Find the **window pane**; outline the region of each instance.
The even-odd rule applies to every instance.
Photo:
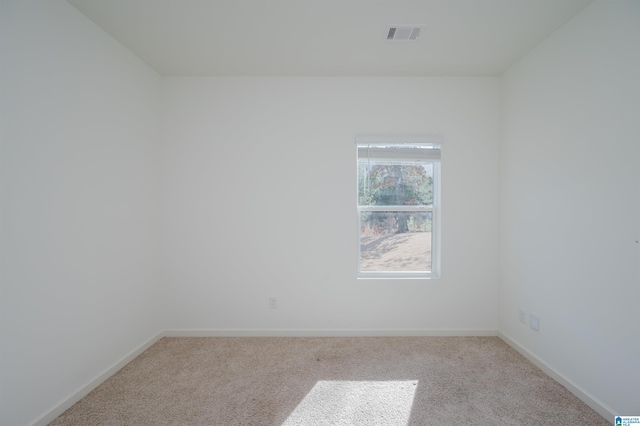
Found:
[[[401,212],[386,211],[382,212],[360,212],[360,271],[365,272],[431,272],[432,220],[432,212]]]
[[[384,206],[403,205],[433,205],[433,162],[385,161],[375,161],[359,160],[358,165],[358,199],[359,205],[364,206],[380,205]]]

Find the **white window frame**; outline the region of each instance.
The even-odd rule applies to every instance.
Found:
[[[356,165],[356,176],[357,236],[357,279],[437,279],[441,276],[441,231],[440,227],[441,219],[441,155],[436,159],[426,160],[433,163],[433,205],[426,206],[359,206],[358,170],[359,164]],[[360,239],[361,235],[361,212],[375,212],[377,211],[391,211],[432,212],[431,251],[431,271],[361,271],[360,267],[361,253]],[[413,136],[409,137],[379,136],[357,136],[355,140],[356,144],[356,162],[360,161],[358,153],[358,147],[363,145],[398,144],[423,144],[430,145],[441,153],[442,147],[442,139],[437,136]]]

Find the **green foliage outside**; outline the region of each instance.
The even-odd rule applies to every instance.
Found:
[[[360,162],[358,168],[359,202],[360,206],[392,206],[415,205],[433,205],[433,178],[422,165],[416,164],[371,163]],[[383,234],[411,232],[423,232],[431,230],[431,214],[426,212],[362,212],[363,233]]]

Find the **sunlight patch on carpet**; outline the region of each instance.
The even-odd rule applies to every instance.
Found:
[[[418,380],[406,381],[318,381],[282,425],[286,426],[318,424],[345,425],[361,424],[374,425],[406,425],[409,421],[415,393],[418,385]]]

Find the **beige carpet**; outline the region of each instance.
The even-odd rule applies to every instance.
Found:
[[[359,338],[164,338],[56,419],[51,425],[439,425],[609,425],[607,421],[511,348],[496,337],[363,337]]]

